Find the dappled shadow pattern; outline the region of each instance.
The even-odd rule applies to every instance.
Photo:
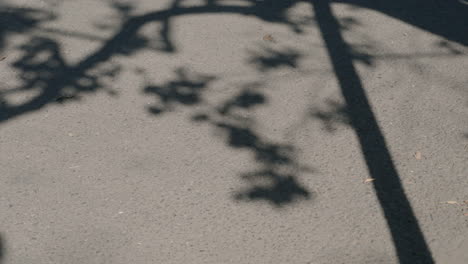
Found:
[[[22,86],[1,91],[0,121],[5,121],[22,114],[37,110],[51,103],[63,104],[69,101],[80,99],[83,92],[93,92],[107,88],[102,82],[108,77],[113,78],[119,74],[122,69],[121,65],[107,62],[112,56],[122,55],[129,56],[143,49],[150,49],[166,52],[176,52],[176,47],[171,38],[171,19],[176,16],[195,14],[226,13],[253,16],[265,21],[286,24],[298,32],[306,19],[298,19],[299,23],[289,20],[285,12],[299,1],[274,1],[270,0],[262,1],[246,0],[251,5],[231,5],[225,1],[207,1],[206,5],[194,6],[180,6],[181,1],[175,0],[169,9],[151,12],[136,16],[132,16],[133,4],[112,3],[112,7],[116,12],[112,25],[101,24],[97,26],[103,30],[112,29],[114,25],[120,25],[117,33],[103,43],[101,47],[75,64],[67,63],[56,40],[32,35],[29,42],[19,47],[23,54],[12,66],[19,70]],[[253,129],[233,113],[237,108],[247,109],[265,102],[263,95],[249,91],[244,91],[241,95],[219,107],[215,107],[209,117],[204,120],[227,133],[229,146],[249,150],[253,153],[255,158],[264,168],[245,179],[262,178],[268,178],[271,182],[271,186],[254,186],[245,197],[270,200],[278,206],[294,200],[294,196],[308,197],[309,193],[305,188],[301,187],[293,175],[297,170],[279,173],[277,170],[296,166],[291,156],[294,148],[286,144],[277,144],[261,138]],[[161,86],[147,85],[144,93],[156,95],[159,101],[148,110],[157,115],[169,111],[178,105],[191,106],[203,103],[201,94],[209,83],[214,80],[215,76],[190,75],[181,67],[176,73],[176,80]],[[298,54],[290,50],[285,53],[271,50],[257,59],[264,69],[284,65],[295,68]],[[141,36],[139,30],[149,22],[161,22],[160,33],[152,39]],[[13,17],[18,19],[20,26],[14,27],[17,33],[35,25],[38,21],[14,12]],[[28,101],[18,104],[10,103],[9,96],[33,90],[37,95]],[[77,38],[86,34],[72,34]],[[220,120],[210,120],[215,117]]]
[[[296,68],[298,65],[298,61],[300,57],[300,53],[294,49],[276,50],[269,48],[265,48],[262,52],[257,54],[255,53],[251,54],[249,61],[252,64],[257,67],[260,71],[264,72],[270,70],[276,69],[282,67]]]
[[[0,91],[0,123],[39,109],[53,103],[65,103],[71,100],[78,100],[82,94],[105,89],[104,79],[118,76],[123,67],[110,61],[115,56],[130,56],[145,49],[170,53],[177,52],[177,47],[172,38],[172,19],[179,16],[201,14],[233,14],[257,18],[264,21],[286,25],[297,33],[303,33],[302,27],[310,21],[310,17],[298,18],[288,18],[287,11],[296,4],[305,1],[295,0],[249,0],[241,1],[205,0],[202,6],[181,6],[181,1],[175,0],[168,9],[134,15],[132,4],[112,4],[118,15],[108,28],[116,31],[109,39],[93,38],[104,42],[96,50],[75,63],[68,63],[57,41],[53,39],[29,36],[28,43],[19,47],[23,55],[11,65],[19,72],[22,83],[16,88]],[[321,31],[346,103],[346,107],[323,111],[316,111],[312,114],[330,126],[336,121],[349,122],[357,134],[370,176],[376,179],[373,183],[378,199],[383,210],[401,263],[434,263],[431,254],[405,193],[385,141],[353,63],[356,59],[372,67],[374,57],[369,54],[366,46],[349,46],[343,40],[340,30],[349,30],[354,26],[359,26],[359,22],[350,18],[343,19],[341,24],[334,18],[327,0],[312,0],[318,25]],[[240,94],[205,113],[194,115],[193,120],[205,123],[222,132],[229,147],[243,150],[251,154],[258,167],[255,171],[242,173],[242,178],[250,183],[248,188],[237,193],[234,197],[241,200],[267,200],[278,207],[312,195],[298,180],[299,173],[310,170],[296,162],[294,146],[286,142],[278,142],[270,140],[257,131],[254,120],[238,113],[268,102],[263,94],[255,90],[242,90]],[[348,4],[375,10],[462,45],[468,45],[468,6],[461,5],[458,0],[399,0],[393,1],[375,0],[335,0]],[[192,106],[204,103],[203,92],[215,76],[188,76],[184,70],[179,70],[175,80],[164,85],[147,85],[144,91],[157,97],[159,101],[149,110],[156,115],[173,109],[177,105]],[[0,49],[5,48],[7,36],[12,33],[26,33],[40,23],[55,18],[44,11],[16,8],[0,9]],[[294,50],[267,50],[249,60],[262,72],[281,67],[297,68],[299,56]],[[28,101],[18,104],[10,103],[9,96],[27,91],[37,91],[37,95]],[[160,30],[154,36],[146,37],[141,34],[141,28],[152,22],[160,22]],[[445,41],[440,46],[457,55],[461,54]],[[72,34],[77,37],[85,34]],[[395,57],[402,55],[389,54]]]
[[[225,115],[229,113],[231,109],[238,107],[240,108],[247,109],[255,107],[256,105],[265,103],[266,100],[263,94],[256,92],[248,90],[244,90],[243,92],[236,97],[231,100],[227,101],[224,105],[223,104],[219,110],[219,114]]]
[[[259,169],[253,172],[242,173],[241,177],[249,183],[249,187],[235,194],[234,198],[238,200],[266,200],[277,206],[282,206],[296,201],[302,198],[310,199],[310,192],[299,183],[297,174],[306,171],[311,171],[300,165],[295,160],[295,149],[291,144],[273,142],[260,135],[254,128],[256,120],[246,117],[248,111],[268,101],[262,93],[251,88],[244,88],[237,95],[217,106],[212,107],[206,112],[196,114],[191,117],[193,121],[208,124],[214,128],[223,132],[226,138],[226,144],[233,148],[249,151],[253,156]],[[176,75],[177,79],[160,86],[150,85],[143,90],[147,93],[155,95],[159,102],[156,106],[152,106],[149,110],[155,114],[161,114],[172,109],[175,105],[192,106],[204,103],[203,94],[212,78],[208,76],[188,78],[185,70],[179,69]]]
[[[248,89],[242,91],[232,99],[228,100],[218,107],[219,111],[211,113],[211,115],[205,114],[203,120],[195,115],[195,120],[201,120],[209,123],[224,132],[228,145],[234,148],[243,149],[249,151],[254,157],[257,162],[259,169],[253,172],[245,172],[240,176],[250,184],[248,188],[235,194],[235,198],[239,200],[265,200],[270,202],[276,206],[282,206],[302,198],[310,199],[310,192],[298,182],[298,173],[306,171],[310,171],[296,162],[295,157],[295,149],[291,144],[273,142],[260,135],[254,128],[255,122],[244,115],[246,110],[267,102],[263,94],[259,92]]]
[[[52,20],[56,18],[53,14],[44,10],[34,9],[30,8],[10,7],[0,6],[0,50],[4,49],[7,43],[7,39],[10,35],[15,34],[24,33],[33,29],[41,23]]]
[[[298,182],[296,174],[301,170],[305,170],[298,165],[294,160],[294,150],[293,146],[287,144],[275,143],[263,139],[249,127],[242,127],[238,124],[229,123],[227,121],[216,123],[216,126],[224,131],[227,135],[228,144],[232,147],[248,150],[252,153],[258,162],[259,170],[252,172],[243,173],[242,178],[250,183],[249,188],[236,194],[235,199],[242,200],[248,199],[253,200],[265,200],[270,202],[277,206],[281,206],[293,202],[297,199],[303,198],[310,199],[310,193]]]
[[[11,64],[19,73],[21,84],[17,87],[8,88],[0,90],[0,123],[40,109],[50,104],[65,104],[71,101],[81,100],[84,93],[92,93],[102,90],[112,95],[116,94],[107,84],[119,75],[125,68],[110,58],[120,56],[131,56],[145,49],[169,53],[177,51],[177,47],[172,39],[172,19],[178,16],[200,14],[235,14],[254,17],[264,21],[283,24],[289,27],[296,33],[301,33],[304,26],[310,21],[310,17],[295,17],[293,21],[287,15],[287,10],[302,1],[294,0],[277,1],[269,0],[262,1],[250,0],[240,1],[236,4],[231,1],[206,1],[205,5],[180,6],[182,1],[175,0],[168,9],[153,11],[142,14],[134,15],[134,3],[111,2],[111,7],[116,12],[109,18],[112,23],[102,23],[94,25],[101,30],[112,30],[116,33],[107,39],[83,33],[57,29],[39,28],[43,32],[101,42],[101,46],[91,53],[74,63],[68,61],[58,41],[50,37],[39,37],[32,32],[26,44],[18,46],[21,56]],[[246,110],[266,102],[264,96],[257,91],[245,90],[238,96],[223,103],[198,121],[205,121],[217,129],[224,131],[227,136],[227,146],[247,150],[252,153],[261,168],[244,179],[254,183],[253,187],[235,196],[240,199],[267,200],[279,206],[295,201],[300,197],[308,198],[310,194],[297,180],[296,176],[302,169],[294,160],[294,149],[291,145],[273,142],[262,137],[254,128],[252,120],[247,120],[235,114],[240,109]],[[205,88],[217,77],[197,74],[190,74],[182,67],[176,70],[176,79],[164,85],[146,85],[144,93],[155,95],[158,101],[148,109],[152,114],[161,114],[171,110],[178,106],[193,106],[205,103],[202,96]],[[276,50],[268,50],[251,62],[267,71],[277,67],[296,67],[299,54],[293,50],[280,51]],[[17,25],[6,27],[0,33],[11,32],[24,32],[44,19],[37,19],[18,9],[3,16],[17,21]],[[143,36],[140,31],[145,25],[156,22],[160,23],[160,30],[153,36]],[[16,103],[11,98],[29,92],[26,102]],[[261,179],[262,184],[253,179]],[[6,23],[11,21],[0,20]],[[269,182],[263,183],[266,178]]]
[[[270,181],[270,183],[266,185],[257,185],[250,188],[249,190],[236,194],[235,198],[241,200],[247,198],[253,200],[267,200],[278,206],[293,202],[295,199],[302,198],[310,199],[310,192],[302,186],[297,180],[295,175],[279,174],[272,170],[265,169],[257,172],[248,173],[242,174],[243,178],[249,181],[253,181],[264,178]]]
[[[162,86],[150,85],[144,88],[144,92],[147,94],[153,94],[157,96],[159,102],[149,108],[150,112],[154,114],[160,114],[173,109],[174,105],[179,104],[188,106],[198,104],[202,102],[201,92],[205,89],[208,84],[216,78],[213,76],[200,75],[190,76],[185,68],[180,68],[176,70],[176,80],[168,82],[168,83]]]
[[[296,0],[275,1],[271,0],[262,1],[246,0],[236,5],[229,1],[207,1],[205,5],[185,6],[179,4],[183,1],[175,0],[169,9],[148,12],[143,14],[133,15],[134,4],[130,2],[112,2],[111,7],[116,11],[111,23],[95,25],[102,30],[112,30],[119,26],[115,34],[103,42],[100,48],[89,54],[75,64],[67,63],[56,40],[49,38],[39,38],[32,35],[29,43],[20,47],[25,55],[13,64],[20,72],[24,85],[19,87],[0,91],[0,123],[18,116],[40,109],[51,103],[65,103],[71,100],[79,100],[81,92],[94,92],[103,89],[107,86],[102,85],[103,79],[115,77],[122,69],[121,65],[110,62],[111,58],[118,55],[130,56],[144,49],[148,49],[163,52],[176,52],[176,46],[171,38],[171,24],[172,18],[185,15],[202,14],[236,14],[255,17],[259,19],[273,23],[281,23],[293,28],[295,32],[300,32],[306,18],[295,21],[288,18],[287,12],[289,8],[302,1]],[[35,14],[48,13],[35,10],[26,10],[15,8],[7,8],[3,17],[9,20],[1,19],[2,24],[10,24],[0,30],[0,40],[4,39],[8,32],[25,32],[42,21],[54,18],[50,16],[35,16]],[[23,92],[27,90],[37,91],[37,95],[31,99],[18,105],[12,104],[7,98],[13,94]],[[141,34],[140,30],[144,25],[158,21],[161,25],[160,31],[152,37],[146,37]],[[103,41],[98,37],[65,31],[42,29],[43,31],[70,36],[96,41]],[[162,104],[168,107],[172,104],[171,98],[175,94],[166,94]],[[197,100],[194,94],[187,94],[181,103],[190,103],[190,100]],[[166,92],[160,87],[151,87],[147,90],[162,94]],[[42,57],[38,54],[49,53]],[[110,94],[116,94],[109,90]],[[155,108],[155,112],[160,111]]]
[[[307,17],[289,18],[286,11],[303,0],[286,0],[282,1],[268,0],[261,1],[253,0],[240,1],[238,6],[229,1],[215,0],[205,1],[205,5],[193,6],[181,6],[181,1],[175,0],[168,9],[150,12],[138,15],[133,15],[134,3],[128,2],[111,2],[112,6],[116,12],[112,24],[107,24],[96,25],[104,29],[114,29],[116,24],[119,28],[113,36],[103,42],[102,46],[75,64],[56,65],[51,75],[36,77],[36,81],[28,82],[25,87],[20,87],[15,90],[31,89],[31,85],[40,85],[36,89],[44,91],[23,106],[8,107],[8,101],[2,94],[1,99],[3,104],[0,122],[22,114],[39,109],[50,103],[55,103],[57,98],[78,98],[81,91],[96,91],[103,86],[96,84],[102,76],[96,73],[90,78],[89,73],[112,57],[118,55],[130,56],[143,49],[150,49],[162,52],[176,52],[177,48],[171,37],[171,19],[182,15],[203,14],[238,14],[248,16],[253,16],[259,19],[273,23],[279,23],[289,26],[294,32],[301,33],[304,26],[311,20]],[[342,1],[349,4],[373,9],[390,15],[460,43],[466,44],[467,34],[463,34],[467,20],[465,15],[467,7],[454,0],[444,3],[437,1],[439,5],[420,3],[420,0],[391,2],[358,0]],[[46,11],[8,7],[0,10],[2,14],[0,22],[3,26],[0,32],[0,46],[4,46],[5,39],[9,33],[24,33],[41,23],[55,18]],[[250,61],[264,71],[277,67],[297,67],[298,52],[291,50],[280,51],[276,50],[267,50],[262,54],[255,57]],[[159,32],[153,38],[144,37],[139,31],[145,25],[153,22],[159,22],[161,26]],[[373,62],[368,54],[354,50],[354,57],[369,65]],[[75,86],[76,95],[72,96],[61,96],[63,87]],[[339,27],[344,28],[360,24],[355,19],[345,18]],[[56,54],[61,56],[60,48],[57,43],[50,43],[56,50]],[[82,36],[86,39],[86,34],[67,34],[77,37]],[[57,57],[57,61],[65,62],[65,58]],[[101,40],[95,36],[93,40]],[[19,66],[23,63],[19,62],[15,66]],[[25,69],[31,73],[33,69]],[[58,100],[63,103],[68,100]],[[440,7],[436,11],[433,7]],[[82,80],[80,85],[77,80]],[[49,38],[49,42],[55,41]],[[112,69],[114,73],[118,70]]]
[[[257,18],[264,21],[286,25],[295,32],[302,33],[302,28],[310,18],[289,18],[287,14],[289,9],[303,0],[252,0],[238,1],[206,0],[204,5],[181,6],[181,1],[175,0],[170,8],[136,15],[132,14],[132,4],[112,4],[118,15],[114,25],[119,25],[115,33],[94,51],[75,63],[68,63],[57,41],[49,38],[41,38],[31,35],[27,44],[18,47],[23,54],[12,66],[20,72],[21,83],[19,87],[0,91],[0,123],[39,109],[51,103],[63,103],[79,99],[82,94],[105,89],[104,78],[113,78],[121,72],[123,66],[112,63],[111,58],[118,56],[130,56],[145,49],[151,49],[162,52],[176,52],[177,47],[172,39],[171,23],[173,18],[186,15],[205,14],[234,14]],[[311,1],[315,8],[315,14],[346,102],[346,108],[337,110],[341,115],[346,114],[359,139],[370,175],[375,178],[374,186],[393,238],[397,253],[401,263],[433,263],[431,255],[408,200],[404,192],[391,156],[353,64],[354,59],[371,66],[373,57],[368,54],[365,47],[351,47],[344,42],[339,30],[348,30],[353,26],[359,25],[358,20],[344,19],[341,24],[334,18],[327,1]],[[287,204],[300,198],[310,198],[310,192],[300,184],[297,175],[308,170],[296,162],[294,146],[288,143],[269,140],[256,130],[255,121],[237,113],[268,102],[259,91],[243,90],[240,94],[205,113],[194,116],[194,121],[203,122],[223,132],[228,146],[249,152],[258,165],[257,171],[243,173],[243,179],[251,183],[249,188],[235,195],[237,199],[266,200],[278,206]],[[467,7],[454,0],[442,1],[403,0],[391,1],[351,0],[335,0],[356,6],[373,9],[463,45],[467,45]],[[159,101],[149,110],[158,115],[178,105],[191,106],[203,103],[202,93],[215,76],[190,77],[182,70],[178,70],[176,80],[162,86],[150,85],[145,88],[146,93],[155,95]],[[0,48],[4,48],[7,36],[11,33],[25,33],[43,22],[54,18],[45,11],[11,8],[1,10]],[[297,67],[299,56],[294,50],[283,51],[270,49],[249,61],[263,71],[281,67]],[[37,91],[37,95],[28,101],[18,104],[10,103],[9,96],[27,91]],[[162,23],[159,32],[151,37],[143,37],[140,31],[143,26],[155,22]],[[336,120],[329,112],[315,112],[315,116],[327,122]],[[442,45],[451,51],[451,45]]]

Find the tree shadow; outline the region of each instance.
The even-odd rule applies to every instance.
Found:
[[[246,117],[248,112],[259,106],[267,103],[267,99],[263,93],[258,90],[259,85],[248,84],[236,95],[218,105],[211,106],[204,103],[203,95],[213,77],[199,74],[189,78],[186,70],[178,69],[176,73],[176,79],[161,85],[149,85],[144,88],[145,94],[153,94],[157,99],[156,105],[149,108],[150,112],[158,115],[170,111],[176,106],[192,107],[196,105],[210,106],[207,111],[193,114],[192,121],[205,124],[222,133],[227,146],[236,149],[244,150],[252,155],[258,169],[252,172],[243,172],[240,177],[247,182],[249,187],[234,194],[234,199],[241,201],[250,201],[261,200],[270,202],[273,206],[280,207],[304,199],[309,199],[311,195],[307,188],[302,185],[298,179],[298,174],[313,171],[297,163],[295,156],[295,148],[292,144],[270,141],[255,130],[256,120]]]
[[[250,127],[244,127],[231,121],[223,121],[215,123],[218,129],[222,129],[227,136],[228,145],[234,148],[244,149],[253,154],[259,168],[257,171],[242,173],[241,178],[250,183],[248,188],[235,194],[235,199],[240,200],[265,200],[270,202],[276,206],[282,206],[293,202],[302,198],[309,199],[311,195],[309,191],[299,183],[297,174],[307,170],[296,163],[294,156],[295,149],[292,145],[283,143],[271,142],[263,138]]]
[[[453,41],[466,46],[468,45],[468,36],[467,32],[468,24],[468,5],[461,0],[434,0],[430,1],[420,0],[395,0],[391,1],[379,0],[335,0],[332,2],[339,2],[358,7],[374,10],[397,19],[401,21],[412,25],[436,35],[440,36],[448,40]]]
[[[56,18],[54,15],[47,11],[38,9],[28,8],[13,7],[5,6],[0,6],[0,50],[2,50],[6,47],[8,39],[11,35],[16,34],[23,34],[35,28],[41,24],[45,22],[50,21]]]
[[[54,103],[64,104],[65,102],[81,99],[82,92],[94,92],[99,89],[105,89],[110,95],[116,95],[115,91],[107,88],[102,82],[105,78],[114,78],[121,70],[120,66],[115,64],[102,64],[90,71],[81,66],[71,66],[65,62],[58,43],[53,39],[42,37],[32,37],[29,42],[19,47],[23,54],[19,59],[12,63],[12,67],[18,69],[20,73],[19,78],[23,84],[20,87],[4,90],[0,92],[0,121],[4,121],[17,116],[40,109],[47,104]],[[38,95],[24,103],[18,104],[9,103],[8,97],[27,92],[34,92]]]
[[[0,123],[40,109],[50,104],[64,104],[82,99],[84,93],[92,93],[105,89],[112,94],[116,93],[106,88],[105,78],[114,78],[124,70],[123,66],[109,60],[116,56],[130,56],[144,49],[150,49],[160,52],[176,52],[177,48],[171,37],[171,22],[174,17],[197,14],[236,14],[254,17],[267,22],[284,24],[300,34],[304,21],[299,19],[297,23],[288,19],[287,10],[301,1],[293,0],[279,1],[267,0],[263,1],[247,0],[237,5],[227,1],[207,1],[205,5],[193,6],[181,6],[182,1],[175,0],[168,9],[149,12],[133,16],[133,3],[111,2],[115,15],[111,17],[114,25],[119,25],[116,33],[102,43],[101,47],[75,63],[68,63],[57,40],[50,38],[32,35],[27,43],[18,47],[23,55],[11,65],[20,72],[21,85],[15,88],[0,91]],[[254,187],[237,194],[235,198],[242,199],[247,198],[268,200],[279,206],[294,201],[296,197],[309,197],[309,193],[295,178],[295,174],[302,169],[293,160],[293,147],[288,144],[272,142],[263,138],[253,127],[252,122],[244,120],[234,113],[240,109],[249,109],[266,101],[261,93],[245,90],[238,97],[226,101],[223,105],[213,108],[209,117],[218,119],[204,119],[215,128],[224,131],[227,137],[227,145],[234,148],[244,149],[254,154],[254,158],[262,167],[256,172],[246,174],[243,178],[251,182],[256,178],[271,181],[266,184],[255,183]],[[202,93],[217,76],[199,75],[191,75],[185,68],[179,68],[176,72],[176,79],[163,85],[146,85],[144,93],[155,95],[159,101],[147,110],[154,114],[161,114],[171,110],[178,106],[196,106],[204,103]],[[292,50],[281,51],[268,50],[259,57],[252,59],[252,63],[262,65],[263,70],[286,66],[295,67],[300,54]],[[142,36],[140,30],[143,26],[157,22],[161,24],[160,31],[152,37]],[[9,98],[27,92],[31,92],[36,95],[24,102],[15,105]],[[36,20],[28,19],[21,20],[22,16],[15,15],[23,26],[14,29],[18,32],[36,24]],[[54,30],[58,34],[62,33],[88,39],[87,34],[83,34]],[[96,26],[103,30],[112,29],[113,25],[100,23]]]
[[[315,116],[325,121],[326,125],[331,120],[337,120],[333,117],[345,114],[355,132],[358,138],[365,161],[371,178],[375,179],[372,183],[389,228],[400,263],[434,263],[433,258],[409,201],[404,191],[399,174],[394,163],[385,139],[374,114],[360,78],[353,64],[354,57],[350,48],[343,38],[340,25],[333,13],[329,1],[312,1],[313,8],[316,15],[317,23],[325,43],[327,51],[341,90],[342,95],[346,103],[344,107],[335,107],[334,113],[315,112]]]
[[[118,2],[111,3],[112,8],[117,11],[112,25],[120,25],[118,31],[111,37],[103,42],[102,46],[75,64],[67,63],[56,40],[49,38],[39,38],[33,35],[29,43],[20,47],[24,53],[23,57],[14,63],[13,67],[20,71],[23,85],[19,87],[5,91],[0,91],[0,123],[11,119],[40,109],[52,103],[64,103],[68,101],[79,99],[81,93],[95,92],[105,88],[100,79],[108,77],[115,77],[122,69],[121,65],[109,62],[110,58],[116,56],[130,56],[144,49],[150,49],[161,52],[176,52],[176,46],[171,39],[170,24],[173,18],[184,15],[203,14],[237,14],[255,17],[259,19],[273,23],[281,23],[296,29],[304,25],[290,21],[286,15],[286,11],[300,1],[296,0],[280,1],[269,0],[265,1],[244,0],[251,5],[223,4],[227,1],[208,1],[206,5],[194,6],[181,6],[181,0],[175,0],[169,9],[153,11],[138,15],[132,15],[133,6],[131,2],[122,3]],[[12,9],[5,13],[5,17],[17,22],[16,26],[5,27],[0,37],[11,31],[20,33],[44,20],[34,18],[28,13],[40,11],[29,11]],[[28,90],[36,90],[38,94],[31,99],[18,105],[14,105],[9,102],[7,97]],[[156,22],[162,23],[161,31],[152,38],[144,37],[139,31],[144,25]],[[62,32],[75,37],[90,37],[85,34],[73,34],[69,32]],[[96,26],[106,29],[113,26],[100,24]],[[161,93],[165,92],[156,86],[148,90],[155,89]],[[44,58],[39,56],[40,53],[48,53]],[[107,64],[104,70],[100,69],[103,64]],[[167,100],[174,95],[166,94]],[[56,29],[55,34],[62,31]]]
[[[298,60],[300,59],[301,55],[296,49],[289,48],[282,50],[275,49],[269,48],[264,48],[259,52],[251,53],[249,63],[255,66],[262,72],[264,72],[282,67],[290,68],[294,69],[298,67]]]
[[[47,39],[49,49],[55,49],[55,65],[45,62],[34,67],[25,66],[26,62],[17,61],[14,66],[18,69],[37,76],[25,83],[24,87],[19,87],[8,92],[35,89],[41,91],[39,95],[23,105],[10,107],[4,93],[0,94],[1,106],[0,123],[17,116],[39,109],[51,103],[59,102],[63,103],[69,100],[78,98],[81,91],[87,92],[96,91],[105,86],[99,84],[100,74],[88,74],[101,64],[106,63],[111,57],[119,55],[130,56],[138,51],[149,48],[162,52],[176,52],[176,46],[171,37],[171,19],[183,15],[216,13],[223,14],[239,14],[247,16],[253,16],[264,21],[283,24],[289,26],[296,32],[302,32],[303,24],[288,17],[287,10],[303,0],[267,1],[245,0],[250,5],[231,5],[224,1],[206,1],[205,5],[195,6],[181,6],[181,0],[175,0],[168,9],[150,12],[140,15],[132,15],[133,6],[131,2],[113,2],[112,6],[117,14],[114,18],[113,25],[120,25],[120,29],[95,52],[90,54],[76,64],[66,64],[60,50],[59,44],[53,39]],[[46,12],[39,10],[12,8],[5,8],[3,17],[0,21],[5,25],[0,33],[0,40],[4,40],[6,35],[11,32],[22,33],[44,21],[55,18]],[[374,9],[391,14],[405,21],[409,12],[415,17],[411,22],[424,25],[433,32],[439,32],[433,20],[427,20],[412,8],[404,12],[406,7],[416,8],[415,4],[409,6],[401,1],[397,4],[377,4],[372,1],[357,0],[346,2],[355,5]],[[266,49],[263,53],[252,57],[250,63],[258,65],[261,71],[267,71],[271,68],[282,67],[297,67],[298,52],[291,50],[280,50]],[[456,12],[448,21],[453,21],[453,31],[458,33],[462,24],[466,19],[457,20],[462,9],[453,8],[454,4],[448,4],[439,17],[445,18],[447,13]],[[150,39],[139,34],[139,30],[147,23],[159,22],[161,26],[160,32]],[[367,64],[371,64],[371,58],[365,54],[353,51],[355,59],[359,59]],[[43,48],[21,48],[30,55],[23,56],[26,61],[35,52],[43,52]],[[103,73],[104,76],[117,75],[121,68],[117,65],[112,65],[108,73]],[[350,18],[342,23],[343,29],[360,23]],[[74,95],[62,95],[64,87],[74,87]],[[84,34],[74,34],[79,37]]]
[[[153,85],[149,85],[144,88],[144,93],[155,95],[158,99],[157,103],[149,108],[149,111],[154,114],[160,114],[172,110],[177,105],[181,105],[190,106],[202,103],[202,96],[201,94],[210,82],[216,79],[214,76],[195,74],[190,76],[186,68],[180,68],[175,71],[176,75],[176,79],[161,86]]]
[[[19,47],[24,55],[11,66],[19,71],[22,83],[19,87],[0,92],[0,123],[37,110],[54,103],[64,104],[72,100],[78,100],[82,94],[106,89],[102,79],[116,77],[123,70],[121,65],[109,61],[115,56],[130,56],[144,49],[151,49],[162,52],[177,52],[177,47],[172,39],[172,18],[188,15],[217,14],[234,14],[257,18],[263,21],[289,26],[294,32],[301,33],[302,22],[298,23],[288,18],[287,11],[302,0],[245,0],[236,5],[232,1],[206,0],[204,5],[194,6],[182,6],[181,1],[175,0],[170,8],[136,15],[131,13],[131,5],[113,4],[120,15],[117,20],[118,30],[96,50],[75,63],[67,63],[56,39],[32,36],[28,43]],[[351,19],[344,21],[347,26],[340,25],[331,11],[329,1],[312,0],[318,25],[322,35],[347,107],[339,110],[341,115],[346,114],[358,137],[370,176],[376,179],[373,184],[392,236],[400,263],[434,263],[409,202],[405,194],[392,158],[353,63],[357,59],[372,66],[372,56],[345,43],[340,30],[349,30],[349,26],[359,24]],[[268,139],[256,130],[255,121],[237,114],[268,102],[266,96],[255,90],[242,90],[240,94],[213,108],[208,113],[194,114],[193,121],[203,122],[224,133],[225,141],[229,147],[244,150],[252,155],[258,166],[258,170],[243,173],[242,178],[250,183],[251,187],[237,193],[234,198],[244,200],[266,200],[277,206],[288,204],[300,198],[310,198],[310,191],[299,183],[297,176],[302,172],[311,170],[295,161],[296,148],[287,142],[277,142]],[[429,4],[421,0],[404,1],[336,0],[350,5],[373,9],[452,41],[467,45],[467,10],[455,1],[436,1]],[[156,115],[172,110],[176,105],[193,106],[204,103],[203,94],[209,84],[217,76],[190,76],[182,69],[176,72],[176,79],[164,85],[147,85],[144,92],[158,97],[158,103],[149,110]],[[43,11],[14,9],[0,12],[0,24],[5,25],[0,31],[0,48],[5,47],[6,37],[11,33],[24,33],[52,16]],[[297,67],[298,54],[291,50],[281,51],[269,49],[249,61],[263,72],[280,67]],[[38,95],[20,104],[12,104],[7,96],[25,91],[37,91]],[[142,36],[140,30],[145,24],[161,22],[161,30],[151,38]],[[316,116],[327,122],[335,120],[328,112],[316,112]]]

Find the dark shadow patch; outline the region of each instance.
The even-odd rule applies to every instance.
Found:
[[[62,95],[55,99],[56,102],[60,104],[61,104],[71,101],[77,101],[81,99],[81,97],[77,95]]]
[[[300,199],[310,199],[311,193],[299,183],[298,183],[295,175],[279,174],[271,170],[265,170],[256,172],[243,174],[242,177],[250,182],[254,182],[260,179],[266,179],[267,183],[263,183],[263,185],[255,184],[247,190],[239,192],[234,196],[236,200],[265,200],[270,202],[276,206],[280,206],[292,203]]]
[[[27,8],[11,7],[0,7],[0,50],[4,49],[5,47],[8,36],[12,34],[17,34],[24,33],[31,30],[35,28],[40,24],[44,22],[49,21],[56,19],[56,16],[46,11],[38,9]]]
[[[231,99],[226,101],[219,107],[217,112],[221,115],[221,121],[212,121],[211,123],[225,133],[227,143],[230,147],[249,151],[253,156],[259,169],[253,172],[245,172],[240,177],[249,183],[249,187],[236,193],[234,199],[242,201],[258,201],[262,200],[267,201],[275,206],[279,207],[299,201],[303,199],[309,199],[311,195],[309,191],[298,180],[298,174],[305,172],[311,172],[312,170],[297,163],[296,158],[296,151],[293,145],[285,143],[275,142],[267,139],[254,130],[255,121],[247,119],[240,118],[235,114],[240,110],[246,110],[266,103],[268,101],[263,94],[257,90],[260,85],[257,84],[245,89]],[[214,120],[218,118],[212,118]]]
[[[231,109],[236,107],[239,108],[248,109],[260,104],[264,104],[266,101],[265,97],[260,93],[247,90],[243,90],[239,95],[225,103],[222,107],[218,110],[220,114],[224,115],[228,113]]]
[[[336,0],[333,2],[341,2],[363,8],[374,10],[397,19],[431,33],[445,38],[451,41],[457,42],[463,45],[468,45],[468,36],[467,32],[468,24],[468,5],[464,4],[458,0],[436,0],[432,1],[420,0],[395,0],[391,1],[375,0]]]
[[[145,94],[152,94],[157,97],[159,102],[155,105],[149,108],[153,114],[160,114],[164,112],[172,110],[173,106],[177,104],[189,106],[202,103],[202,93],[206,88],[209,83],[216,79],[213,76],[199,75],[190,76],[186,69],[180,68],[175,71],[177,76],[175,81],[171,81],[161,86],[150,85],[143,89]]]
[[[237,192],[234,197],[237,200],[265,200],[277,206],[282,206],[304,199],[310,199],[310,192],[298,182],[296,173],[304,172],[306,169],[297,164],[294,158],[294,147],[288,144],[274,143],[262,138],[250,128],[226,123],[217,123],[217,127],[223,130],[227,133],[227,141],[229,145],[234,148],[241,148],[249,151],[254,155],[258,165],[261,169],[257,171],[242,174],[243,179],[250,183],[250,187],[245,190]]]
[[[255,53],[252,54],[250,60],[249,58],[249,63],[255,65],[259,70],[263,72],[275,69],[282,67],[293,68],[297,68],[298,64],[298,60],[299,60],[301,56],[299,52],[293,49],[277,50],[271,49],[266,47],[263,51],[257,54]]]

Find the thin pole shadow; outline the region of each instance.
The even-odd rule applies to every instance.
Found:
[[[334,16],[328,0],[311,0],[318,25],[326,46],[332,65],[340,86],[342,94],[346,102],[351,124],[358,138],[370,176],[375,179],[373,186],[387,222],[400,264],[407,264],[422,263],[427,264],[434,263],[431,253],[416,219],[409,201],[404,192],[399,175],[386,144],[385,139],[374,114],[359,76],[353,64],[353,58],[350,52],[350,48],[343,39],[338,21]]]

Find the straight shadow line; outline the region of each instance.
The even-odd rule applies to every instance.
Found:
[[[343,96],[346,102],[352,126],[358,138],[370,176],[375,179],[373,186],[387,222],[400,264],[411,264],[418,263],[429,264],[434,263],[433,258],[409,201],[404,192],[398,173],[386,144],[385,139],[374,114],[359,76],[353,64],[353,58],[350,52],[350,48],[346,43],[341,33],[339,24],[332,11],[329,0],[311,0],[316,19]]]

